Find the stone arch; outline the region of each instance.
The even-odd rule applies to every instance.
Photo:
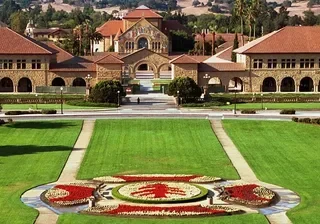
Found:
[[[10,78],[6,77],[5,77],[1,79],[0,82],[0,92],[12,92],[14,91],[13,82]]]
[[[171,79],[172,77],[172,65],[169,63],[164,63],[162,64],[158,67],[157,74],[159,74],[159,78],[162,79]]]
[[[132,70],[135,77],[135,78],[140,79],[152,79],[156,77],[157,72],[157,68],[155,64],[151,63],[152,62],[145,60],[143,60],[138,62],[134,65]],[[141,64],[147,64],[149,69],[151,68],[151,70],[143,71],[141,71],[137,74],[138,69]]]
[[[268,77],[264,79],[262,85],[262,92],[276,92],[277,88],[276,81],[273,77]]]
[[[18,82],[18,92],[32,92],[32,82],[29,78],[25,77],[21,78]]]
[[[86,86],[86,82],[83,78],[79,77],[78,77],[74,79],[72,83],[72,86],[80,86],[85,87]]]
[[[65,82],[64,79],[61,78],[61,77],[57,77],[52,80],[52,84],[50,85],[55,86],[65,86]]]
[[[241,79],[238,77],[234,77],[232,78],[231,78],[228,84],[228,87],[229,91],[232,90],[230,91],[234,90],[241,91],[242,93],[243,89],[243,83],[242,79]]]
[[[299,88],[299,92],[312,92],[314,89],[314,82],[312,78],[308,77],[305,77],[301,79],[300,82]]]
[[[280,91],[283,92],[295,92],[295,82],[293,78],[291,77],[286,77],[282,79],[281,84]]]
[[[150,40],[148,40],[148,38],[144,36],[142,36],[138,38],[137,41],[137,48],[139,49],[143,48],[147,48],[148,49],[150,44]]]
[[[218,77],[211,77],[213,78],[209,79],[208,84],[208,93],[225,92],[225,88],[222,84],[222,80]]]

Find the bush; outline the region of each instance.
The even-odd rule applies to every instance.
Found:
[[[5,123],[5,121],[1,119],[0,120],[0,125],[6,124]]]
[[[241,113],[242,114],[256,114],[256,111],[251,109],[244,109],[246,110],[242,110]]]
[[[184,104],[181,106],[186,107],[207,107],[205,108],[210,107],[216,107],[225,105],[225,103],[221,102],[208,102],[204,103],[190,103]]]
[[[311,119],[309,118],[302,118],[298,120],[300,121],[298,122],[307,123],[311,123]]]
[[[4,114],[7,115],[16,115],[31,114],[41,114],[41,111],[8,111]]]
[[[320,124],[320,118],[313,118],[312,120],[311,118],[311,123],[316,124]]]
[[[201,89],[192,78],[188,77],[177,77],[169,84],[168,91],[168,95],[176,97],[179,95],[183,100],[183,102],[189,103],[190,102],[194,102],[200,97],[202,93]],[[179,94],[176,92],[179,91]]]
[[[56,114],[57,112],[57,110],[51,109],[44,109],[40,112],[43,114]]]
[[[0,103],[0,113],[2,111],[2,107]]]
[[[297,112],[293,109],[283,109],[285,110],[281,110],[280,113],[281,114],[294,114]]]
[[[99,82],[93,87],[89,96],[89,101],[97,103],[110,103],[117,104],[118,102],[118,93],[116,92],[120,91],[120,97],[126,95],[126,94],[123,90],[121,83],[118,81],[108,80],[110,81],[101,81]]]
[[[13,119],[10,118],[6,121],[9,123],[13,123]]]
[[[117,107],[117,104],[111,103],[98,103],[82,100],[74,100],[70,101],[67,101],[66,104],[75,106],[92,107]]]
[[[292,121],[297,122],[299,121],[299,118],[297,117],[292,117]]]

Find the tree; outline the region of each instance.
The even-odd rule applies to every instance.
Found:
[[[9,24],[10,21],[9,20],[10,17],[13,13],[21,10],[20,6],[14,1],[12,0],[5,0],[0,8],[0,21],[5,22],[3,23]]]
[[[304,14],[304,18],[303,25],[308,26],[313,26],[317,24],[317,17],[315,16],[313,11],[309,10],[307,11],[305,11]]]
[[[190,35],[184,31],[180,30],[176,30],[178,31],[170,31],[171,38],[172,42],[172,50],[176,52],[186,52],[193,48],[194,44],[194,38]]]
[[[235,14],[239,17],[240,17],[241,34],[243,35],[244,18],[245,14],[246,3],[245,0],[236,0],[235,3]]]
[[[201,89],[195,82],[192,78],[188,77],[177,77],[169,84],[168,93],[168,95],[172,96],[177,97],[177,91],[179,91],[179,97],[182,97],[182,101],[187,102],[192,102],[196,101],[196,99],[200,97],[202,93]]]
[[[238,36],[236,32],[235,37],[233,45],[233,50],[237,49],[239,46]],[[235,62],[236,62],[236,53],[232,51],[232,55],[231,58],[232,56],[232,61]]]
[[[123,90],[121,83],[118,81],[113,80],[109,80],[107,81],[101,81],[99,82],[93,87],[89,96],[89,100],[93,102],[102,103],[113,103],[117,104],[118,102],[118,96],[124,96],[126,95],[124,91]],[[118,91],[120,91],[120,95],[118,95]]]
[[[196,7],[200,4],[199,0],[194,0],[192,3],[193,6]]]
[[[20,11],[13,13],[10,17],[10,25],[11,29],[12,29],[19,33],[24,33],[28,20],[27,15],[26,13],[22,11]]]

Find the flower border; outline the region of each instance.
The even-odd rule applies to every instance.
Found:
[[[118,199],[122,200],[136,203],[153,204],[160,204],[167,203],[171,204],[173,203],[190,202],[197,201],[205,198],[208,193],[208,189],[205,188],[201,186],[195,184],[187,183],[189,184],[196,187],[201,191],[200,194],[187,198],[181,199],[177,199],[161,200],[157,200],[137,199],[126,196],[119,193],[119,189],[128,184],[124,184],[116,187],[112,189],[112,196],[113,196]],[[145,182],[149,184],[151,182]]]

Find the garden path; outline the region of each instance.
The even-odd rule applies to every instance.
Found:
[[[264,214],[268,220],[272,224],[290,224],[292,223],[286,215],[286,211],[294,207],[299,204],[300,198],[293,192],[275,185],[270,184],[262,182],[258,179],[246,161],[232,141],[227,134],[223,128],[221,120],[210,120],[212,128],[225,151],[243,181],[253,183],[259,184],[268,188],[274,191],[281,197],[280,201],[276,204],[270,207],[262,209],[259,209],[260,213]]]
[[[80,133],[72,151],[71,152],[63,170],[60,175],[58,181],[51,184],[55,184],[65,182],[76,182],[76,175],[80,166],[87,147],[90,141],[91,136],[93,132],[95,120],[84,120],[81,132]],[[39,195],[45,190],[42,185],[38,187],[26,192],[21,198],[24,203],[28,204],[33,207],[39,211],[39,215],[36,220],[34,224],[56,224],[58,219],[58,215],[51,210],[46,207],[44,203],[40,200]]]

